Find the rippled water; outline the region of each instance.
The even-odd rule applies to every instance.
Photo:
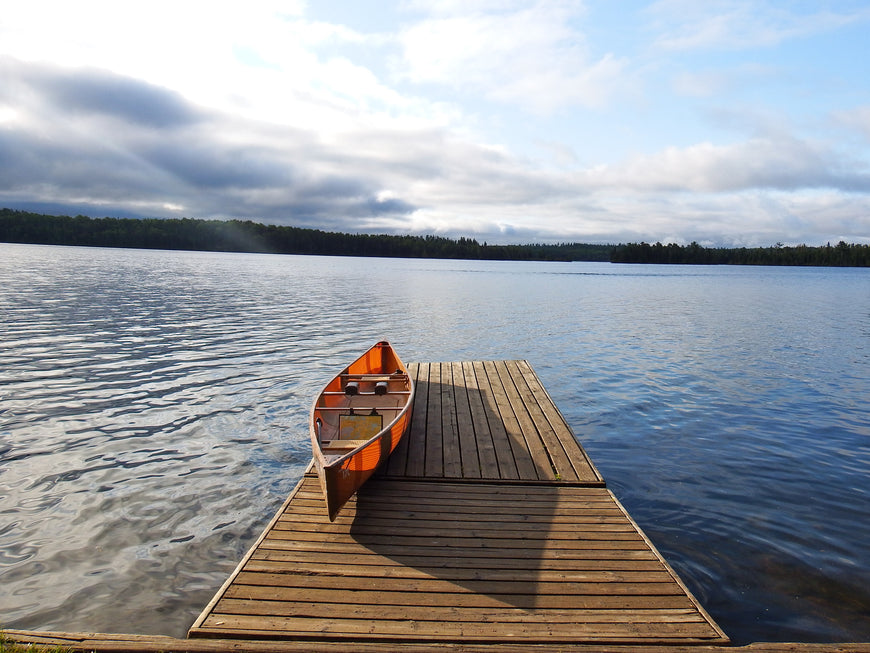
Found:
[[[730,637],[738,643],[763,640],[870,640],[870,282],[870,270],[672,267],[358,259],[0,245],[0,625],[19,628],[154,633],[182,636],[298,480],[310,457],[305,421],[310,401],[329,375],[377,339],[389,338],[407,361],[525,358],[530,361],[612,489]]]

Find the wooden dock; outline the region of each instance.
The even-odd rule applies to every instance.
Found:
[[[726,644],[728,640],[610,492],[528,363],[524,361],[422,363],[409,366],[418,384],[411,430],[382,470],[348,504],[334,523],[328,521],[319,482],[309,470],[264,532],[189,631],[189,638],[278,639],[348,647],[409,645],[580,645],[584,644],[677,645]]]

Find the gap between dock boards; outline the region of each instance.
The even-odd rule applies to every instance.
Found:
[[[190,629],[190,637],[265,639],[358,643],[587,644],[723,644],[729,641],[615,499],[528,363],[523,360],[410,364],[417,386],[411,430],[382,469],[348,503],[333,524],[328,521],[318,480],[309,470],[262,535]]]

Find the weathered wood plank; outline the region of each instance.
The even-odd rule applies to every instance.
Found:
[[[444,478],[443,455],[443,431],[441,405],[443,400],[441,374],[441,363],[431,363],[429,367],[429,397],[427,413],[425,442],[425,463],[424,472],[425,476],[433,478]]]
[[[426,441],[426,427],[428,419],[428,399],[430,386],[429,381],[430,365],[426,363],[420,363],[414,366],[417,371],[417,379],[415,387],[415,400],[413,408],[412,421],[408,434],[403,439],[408,440],[408,450],[405,474],[412,477],[423,476],[425,471],[425,458],[427,446]]]
[[[527,609],[504,606],[493,608],[415,605],[389,606],[352,602],[337,607],[333,604],[309,601],[280,601],[257,599],[223,598],[214,614],[297,616],[312,618],[333,618],[337,614],[358,619],[383,619],[400,611],[402,618],[418,621],[462,622],[545,623],[573,624],[580,623],[625,623],[641,619],[647,623],[697,623],[702,621],[697,612],[689,608],[663,609],[659,608],[639,609],[633,614],[617,609]]]
[[[598,582],[568,581],[476,580],[446,580],[434,578],[356,577],[353,584],[354,589],[385,592],[400,591],[435,592],[510,595],[607,596],[662,596],[683,594],[682,588],[675,584],[671,578],[657,582]],[[307,575],[303,573],[291,573],[255,572],[244,570],[236,576],[236,582],[245,585],[262,585],[272,587],[316,588],[323,589],[336,588],[346,591],[347,578],[339,575]]]
[[[415,546],[424,542],[430,546],[451,549],[478,548],[483,550],[502,549],[515,549],[521,551],[529,549],[529,541],[523,538],[507,539],[488,539],[469,537],[422,536],[418,533],[410,535],[394,536],[366,536],[345,534],[315,533],[303,531],[274,531],[270,531],[264,542],[291,540],[326,543],[332,541],[343,543],[355,542],[370,547],[379,546],[383,544],[394,544],[404,546]],[[629,539],[617,541],[604,536],[600,539],[584,539],[583,550],[644,550],[648,548],[646,542],[641,539]],[[552,539],[542,539],[534,545],[534,553],[551,549],[566,550],[577,550],[576,540]]]
[[[536,480],[546,474],[546,470],[542,470],[540,475],[526,442],[512,405],[498,372],[497,367],[499,363],[492,361],[485,361],[483,366],[487,373],[489,383],[497,411],[503,424],[508,444],[512,453],[517,468],[518,478],[525,480]]]
[[[533,496],[548,501],[562,497],[567,497],[571,499],[576,496],[596,496],[596,490],[603,489],[599,486],[579,486],[552,482],[547,483],[533,482],[529,483],[515,482],[503,483],[495,479],[488,479],[479,483],[470,483],[454,479],[433,479],[440,482],[431,482],[432,479],[400,479],[405,483],[402,487],[427,488],[423,492],[424,496],[430,495],[453,494],[480,495],[481,491],[474,486],[478,485],[489,486],[489,489],[483,492],[497,498],[503,498],[513,500]],[[587,490],[586,494],[580,493],[574,493],[567,495],[560,495],[560,488],[567,485],[571,485],[576,490]]]
[[[524,442],[524,448],[528,451],[533,463],[534,470],[539,480],[555,480],[555,467],[550,457],[539,430],[533,420],[529,411],[528,402],[532,397],[523,395],[511,375],[506,362],[500,361],[493,364],[495,371],[498,375],[508,402],[512,409],[522,438]]]
[[[513,479],[519,479],[520,477],[510,444],[505,424],[500,415],[498,405],[490,381],[488,373],[483,362],[474,361],[473,366],[478,386],[483,412],[483,416],[476,416],[476,419],[485,419],[489,427],[498,466],[489,470],[484,470],[484,478]]]
[[[409,637],[419,640],[442,641],[461,640],[478,642],[516,640],[553,642],[560,641],[609,641],[630,639],[634,641],[678,639],[696,641],[709,641],[709,631],[706,623],[579,623],[569,624],[530,622],[512,625],[511,630],[501,629],[489,622],[444,622],[428,621],[355,619],[351,618],[314,619],[299,617],[260,616],[215,614],[204,624],[230,636],[239,632],[248,632],[256,634],[285,634],[300,637],[318,636],[348,637],[377,634],[378,638],[403,640]]]
[[[27,631],[6,629],[2,632],[11,640],[25,645],[30,643],[71,650],[104,653],[157,653],[161,652],[224,653],[231,651],[247,651],[253,653],[344,653],[350,648],[359,653],[382,653],[386,647],[383,642],[363,637],[352,640],[300,639],[269,640],[211,639],[186,640],[156,635],[139,635],[89,632],[78,633]],[[418,642],[390,641],[388,649],[405,653],[530,653],[602,653],[605,649],[609,653],[722,653],[721,645],[676,643],[668,645],[657,642],[626,644],[586,644],[573,642],[541,643],[531,646],[521,642],[478,643],[462,642]],[[734,653],[870,653],[870,643],[826,643],[760,642],[726,649]]]
[[[436,510],[438,506],[450,505],[467,512],[483,512],[483,508],[490,508],[508,515],[517,513],[517,504],[521,503],[532,514],[539,512],[554,514],[558,511],[568,513],[591,510],[616,510],[608,494],[582,496],[537,495],[532,493],[519,493],[501,494],[504,485],[488,486],[476,483],[482,490],[489,489],[489,493],[482,491],[476,495],[465,492],[440,492],[433,489],[432,494],[421,494],[417,491],[403,491],[388,486],[378,485],[380,493],[365,492],[362,504],[353,499],[347,503],[349,515],[359,510],[375,510],[379,506],[395,506],[397,510],[418,506],[421,511]],[[323,504],[323,497],[316,489],[308,493],[300,493],[291,509],[300,512],[316,513]],[[377,478],[371,483],[378,484]]]
[[[560,594],[545,595],[527,594],[523,595],[490,593],[476,595],[469,592],[385,591],[350,588],[346,589],[328,588],[305,588],[303,592],[292,586],[247,585],[236,582],[223,596],[230,598],[291,602],[302,600],[333,604],[449,607],[469,609],[492,609],[513,608],[525,610],[565,610],[569,609],[604,610],[622,610],[629,616],[635,612],[642,612],[653,609],[694,609],[693,605],[685,595],[581,595],[567,596]]]
[[[384,510],[397,514],[406,511],[416,514],[444,512],[445,505],[450,505],[451,514],[458,520],[469,519],[484,513],[493,519],[514,517],[517,521],[536,521],[535,517],[541,517],[545,520],[550,517],[576,518],[583,522],[583,517],[600,516],[619,516],[619,511],[607,504],[600,501],[575,502],[556,506],[543,502],[533,503],[527,507],[523,514],[519,515],[503,502],[481,500],[478,504],[458,503],[447,503],[436,498],[415,498],[396,496],[394,505],[389,505],[388,500],[381,500],[377,503],[369,502],[361,506],[348,508],[347,515],[341,514],[337,520],[347,518],[353,519],[357,514],[374,514],[380,510],[379,506],[384,506]],[[323,501],[322,497],[316,500],[308,501],[306,505],[294,505],[287,513],[295,515],[318,515],[322,509]],[[306,500],[300,500],[296,503],[302,503]]]
[[[387,554],[382,552],[360,551],[349,557],[345,552],[330,550],[302,551],[298,550],[270,549],[261,546],[250,559],[285,563],[362,565],[367,566],[413,566],[417,568],[448,569],[503,570],[571,571],[661,571],[661,564],[656,559],[636,559],[607,556],[580,558],[551,557],[547,559],[531,556],[519,557],[501,556],[472,557],[440,556],[431,551],[418,554],[401,553]]]
[[[571,564],[579,564],[585,561],[611,561],[642,560],[658,560],[647,548],[570,548],[542,547],[531,549],[492,548],[434,547],[423,544],[409,545],[393,545],[388,542],[377,543],[377,551],[355,540],[344,542],[331,542],[328,548],[329,554],[348,556],[378,555],[397,560],[437,558],[442,555],[448,562],[456,560],[456,564],[477,566],[521,564],[525,561],[543,567],[550,561],[576,561]],[[257,549],[262,552],[286,552],[290,555],[302,555],[306,552],[321,552],[327,550],[322,540],[307,541],[266,538]]]
[[[351,516],[343,516],[335,520],[335,525],[352,525],[356,517],[364,517],[368,523],[375,525],[380,524],[388,526],[398,524],[405,525],[426,519],[428,523],[434,525],[440,521],[445,522],[445,527],[452,529],[467,527],[471,524],[478,524],[485,528],[488,523],[502,530],[509,526],[513,528],[544,528],[550,530],[568,530],[575,533],[578,525],[592,525],[600,527],[609,524],[619,525],[619,530],[627,530],[631,528],[618,514],[606,509],[591,509],[583,513],[574,510],[574,514],[554,514],[550,517],[542,512],[536,514],[516,516],[488,513],[480,509],[475,512],[469,507],[468,513],[453,513],[443,508],[439,510],[434,506],[430,506],[430,510],[376,510],[364,508],[357,511]],[[320,523],[319,514],[306,512],[302,513],[294,511],[286,513],[279,521],[279,525],[292,522],[307,523]]]
[[[463,478],[463,463],[457,419],[456,385],[455,386],[453,365],[449,363],[441,363],[441,397],[443,457],[443,474],[445,478]]]
[[[282,519],[275,524],[274,531],[292,533],[301,532],[333,534],[344,531],[346,526],[350,526],[352,535],[364,535],[387,536],[412,534],[424,537],[448,535],[452,537],[525,539],[529,541],[560,539],[571,541],[598,539],[638,540],[642,539],[630,525],[625,523],[606,523],[602,524],[588,523],[572,525],[568,523],[533,528],[527,523],[469,522],[462,524],[450,520],[448,515],[442,515],[440,519],[412,520],[398,520],[367,518],[359,522],[327,523]]]
[[[486,415],[486,409],[474,364],[469,361],[463,361],[462,366],[469,404],[471,431],[464,429],[460,433],[467,434],[473,432],[475,448],[479,459],[479,474],[468,478],[499,477],[499,465],[489,421]]]
[[[519,361],[507,361],[506,366],[511,378],[522,398],[523,404],[547,454],[555,473],[554,480],[573,481],[580,480],[579,476],[554,428],[542,410],[539,402],[541,397],[535,395],[536,387],[540,385],[529,381]]]
[[[517,369],[521,372],[545,418],[553,429],[566,455],[579,479],[590,482],[603,482],[602,478],[577,440],[573,432],[552,399],[527,361],[516,361]]]
[[[654,570],[627,571],[623,569],[615,570],[563,570],[524,569],[515,566],[499,569],[473,569],[468,567],[403,565],[385,565],[343,564],[338,558],[323,562],[306,562],[304,574],[321,574],[355,579],[380,578],[447,581],[459,583],[480,582],[491,584],[506,582],[526,584],[553,583],[583,583],[635,585],[645,586],[654,583],[671,583],[672,577],[662,569]],[[288,564],[293,561],[251,559],[245,568],[248,572],[255,573],[294,575],[294,571],[288,571]]]
[[[460,363],[454,363],[452,367],[457,435],[458,441],[456,445],[460,452],[462,464],[460,476],[466,479],[477,479],[481,478],[480,454],[478,452],[478,443],[475,433],[475,425],[472,419],[468,383],[465,376],[465,367]]]
[[[409,450],[409,443],[411,438],[410,433],[402,438],[396,447],[384,466],[384,473],[396,476],[403,476],[407,467]],[[416,387],[418,383],[419,365],[408,365],[408,372]],[[415,398],[411,408],[413,412],[415,406],[419,400],[419,395],[415,392]],[[410,432],[413,427],[413,419],[414,413],[412,412],[412,425]]]

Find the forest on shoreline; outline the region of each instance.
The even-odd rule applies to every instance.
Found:
[[[841,241],[833,247],[830,243],[823,247],[777,245],[763,248],[706,248],[694,242],[687,246],[639,243],[618,245],[612,249],[610,261],[616,263],[643,263],[666,264],[799,266],[842,267],[870,267],[870,245],[850,244]]]
[[[351,234],[288,226],[266,225],[250,221],[230,220],[99,218],[60,216],[51,216],[0,208],[0,242],[154,249],[346,256],[413,258],[439,258],[497,260],[580,261],[609,261],[613,246],[576,244],[490,245],[468,238],[453,239],[437,236]]]
[[[0,210],[0,242],[17,243],[155,249],[347,256],[497,260],[558,261],[590,261],[622,263],[721,265],[765,265],[870,267],[870,245],[840,243],[818,247],[802,245],[749,248],[708,248],[693,242],[689,246],[639,243],[612,245],[569,243],[553,244],[489,245],[470,238],[453,239],[437,236],[351,234],[288,226],[266,225],[250,221],[231,220],[99,218],[46,215],[5,208]]]

